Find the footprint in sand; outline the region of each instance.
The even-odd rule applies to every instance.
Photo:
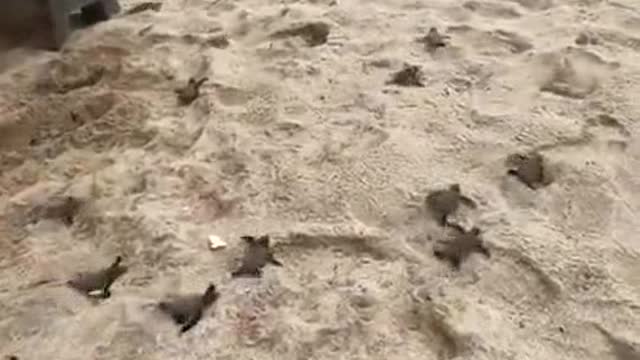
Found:
[[[218,99],[222,105],[231,107],[236,106],[240,106],[244,105],[250,101],[255,95],[249,90],[244,89],[236,87],[219,84],[215,84],[215,91]]]
[[[312,47],[318,46],[326,43],[328,39],[330,31],[330,27],[329,24],[322,22],[307,22],[305,23],[295,24],[281,30],[276,31],[269,36],[273,39],[281,39],[295,37],[303,39],[307,46]]]
[[[395,325],[402,329],[412,329],[410,336],[417,336],[419,340],[412,346],[417,346],[421,353],[433,358],[450,359],[463,351],[461,344],[465,342],[465,336],[451,326],[452,317],[433,308],[426,291],[413,291],[415,301],[407,313],[404,309],[396,311],[384,305],[395,298],[400,284],[390,280],[399,273],[406,274],[405,269],[402,265],[403,251],[395,244],[386,241],[385,237],[365,229],[344,224],[334,227],[305,228],[291,233],[284,238],[280,244],[275,244],[281,253],[289,257],[290,273],[305,280],[317,278],[338,291],[334,294],[323,291],[314,295],[314,289],[308,288],[296,307],[304,312],[304,317],[320,326],[333,314],[335,310],[324,311],[328,306],[339,311],[340,321],[350,322],[369,321],[380,316],[391,316],[398,321],[392,321],[390,331],[396,331]],[[350,324],[339,328],[320,328],[318,339],[310,340],[316,350],[328,345],[343,341],[345,337],[361,343],[368,343],[367,339],[359,339],[359,334],[353,333]],[[367,338],[376,337],[376,329],[372,327],[372,333],[367,334]],[[338,306],[332,305],[331,301],[340,302]],[[411,253],[417,257],[424,255]],[[312,273],[304,269],[313,269]]]
[[[567,98],[582,99],[586,97],[598,89],[604,79],[610,75],[610,73],[619,67],[619,63],[607,62],[597,55],[584,49],[569,47],[561,51],[542,54],[536,57],[532,63],[534,69],[538,71],[539,87],[539,91],[550,93]]]
[[[9,151],[18,150],[29,145],[35,125],[33,121],[30,118],[28,109],[11,112],[2,112],[2,116],[0,119],[0,151]]]
[[[54,158],[68,149],[69,143],[81,147],[97,148],[101,142],[122,143],[128,141],[131,136],[136,137],[131,130],[141,125],[129,120],[134,117],[138,118],[139,111],[143,111],[141,104],[134,106],[133,102],[122,103],[114,93],[101,91],[96,93],[68,94],[57,97],[47,97],[30,101],[17,111],[5,115],[5,119],[0,122],[0,149],[7,150],[21,150],[18,154],[38,159],[49,158]],[[97,131],[106,127],[116,129],[115,133]],[[0,158],[5,157],[11,153],[2,152]],[[152,139],[150,133],[146,141]],[[110,111],[117,107],[117,112]],[[6,166],[3,171],[9,171]],[[122,132],[123,128],[129,128]]]
[[[496,2],[484,1],[479,1],[471,0],[473,1],[468,1],[463,4],[462,7],[479,15],[484,17],[491,18],[513,19],[521,17],[521,15],[514,7],[507,4],[500,3]]]
[[[603,113],[591,118],[587,119],[585,126],[585,133],[588,133],[592,139],[605,144],[606,150],[617,151],[624,151],[627,147],[627,142],[631,136],[631,134],[624,124],[618,119],[608,114]]]
[[[606,43],[613,44],[636,51],[640,51],[640,38],[628,35],[623,32],[603,29],[591,31],[591,37],[597,39],[597,42],[604,44]]]
[[[566,152],[572,149],[584,154],[585,148],[605,150],[605,156],[612,152],[616,153],[625,151],[631,134],[623,122],[610,114],[602,113],[589,118],[585,120],[580,135],[567,137],[550,144],[543,144],[536,147],[539,150],[562,149]]]
[[[447,33],[451,34],[456,38],[463,40],[456,43],[462,43],[471,44],[473,51],[483,55],[490,55],[497,56],[502,55],[519,54],[524,52],[533,48],[533,46],[528,39],[518,34],[511,32],[499,29],[491,31],[483,31],[467,25],[462,25],[458,26],[452,26],[447,28]]]
[[[594,324],[595,327],[606,340],[609,346],[610,353],[613,355],[616,360],[640,360],[640,343],[626,339],[621,336],[615,335],[610,331],[598,324]]]
[[[508,0],[520,5],[528,10],[535,11],[542,11],[547,10],[554,6],[554,0]]]

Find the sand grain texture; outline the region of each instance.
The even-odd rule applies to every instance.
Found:
[[[61,53],[13,50],[1,54],[0,71],[0,350],[24,359],[237,359],[438,359],[504,359],[621,360],[619,354],[636,352],[640,335],[640,143],[640,5],[635,1],[538,0],[402,1],[164,0],[159,8],[121,16],[74,33]],[[457,183],[478,204],[475,210],[461,208],[450,218],[466,228],[479,227],[492,258],[472,253],[456,271],[433,256],[433,246],[445,234],[423,206],[428,191]],[[198,293],[214,282],[221,296],[194,329],[178,337],[174,324],[149,306],[171,293]],[[112,286],[110,298],[95,304],[59,284],[73,275],[122,254],[130,270]],[[261,278],[230,278],[245,248],[240,236],[269,234],[273,251],[284,267],[266,266]],[[547,186],[533,190],[506,173],[505,160],[509,154],[540,151],[554,180]],[[83,203],[69,224],[31,210],[57,196],[77,196]],[[209,77],[193,103],[179,107],[174,90],[191,78]],[[407,63],[421,68],[423,87],[386,84]],[[419,40],[435,26],[448,43],[429,52]],[[213,253],[207,247],[210,233],[226,240],[228,248]],[[125,12],[143,1],[121,0]]]

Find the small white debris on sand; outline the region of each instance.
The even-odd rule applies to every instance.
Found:
[[[215,235],[209,235],[209,246],[211,250],[218,250],[226,247],[227,243],[225,242],[219,237]]]

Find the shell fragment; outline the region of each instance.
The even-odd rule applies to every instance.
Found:
[[[209,246],[211,250],[216,250],[224,248],[227,246],[226,242],[225,242],[219,237],[215,235],[209,235],[208,240],[209,238]]]

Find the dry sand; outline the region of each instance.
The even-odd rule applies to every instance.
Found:
[[[26,359],[459,359],[638,359],[640,348],[640,142],[640,6],[636,0],[473,0],[465,1],[342,0],[165,0],[162,9],[121,17],[74,33],[61,53],[20,50],[5,52],[0,63],[0,352]],[[426,192],[456,183],[479,204],[476,210],[464,208],[452,218],[466,226],[480,226],[492,258],[472,255],[457,272],[432,255],[433,244],[446,234],[427,214],[423,204]],[[176,327],[151,306],[169,294],[200,292],[213,280],[223,295],[194,329],[179,338]],[[107,265],[120,253],[131,270],[112,287],[112,298],[94,304],[61,284],[77,272]],[[243,250],[242,235],[271,234],[275,252],[285,267],[266,267],[263,279],[230,279]],[[556,181],[534,192],[504,172],[507,154],[540,148]],[[84,201],[72,227],[56,220],[30,217],[29,209],[46,206],[63,194],[75,195]],[[210,77],[201,97],[188,107],[178,107],[173,90],[193,75]],[[403,87],[384,84],[405,63],[422,67],[425,87]],[[328,39],[271,34],[306,23],[331,27]],[[433,25],[450,36],[450,46],[429,52],[417,40]],[[207,248],[211,233],[227,241],[228,248],[214,252]],[[120,1],[125,11],[141,1]]]

